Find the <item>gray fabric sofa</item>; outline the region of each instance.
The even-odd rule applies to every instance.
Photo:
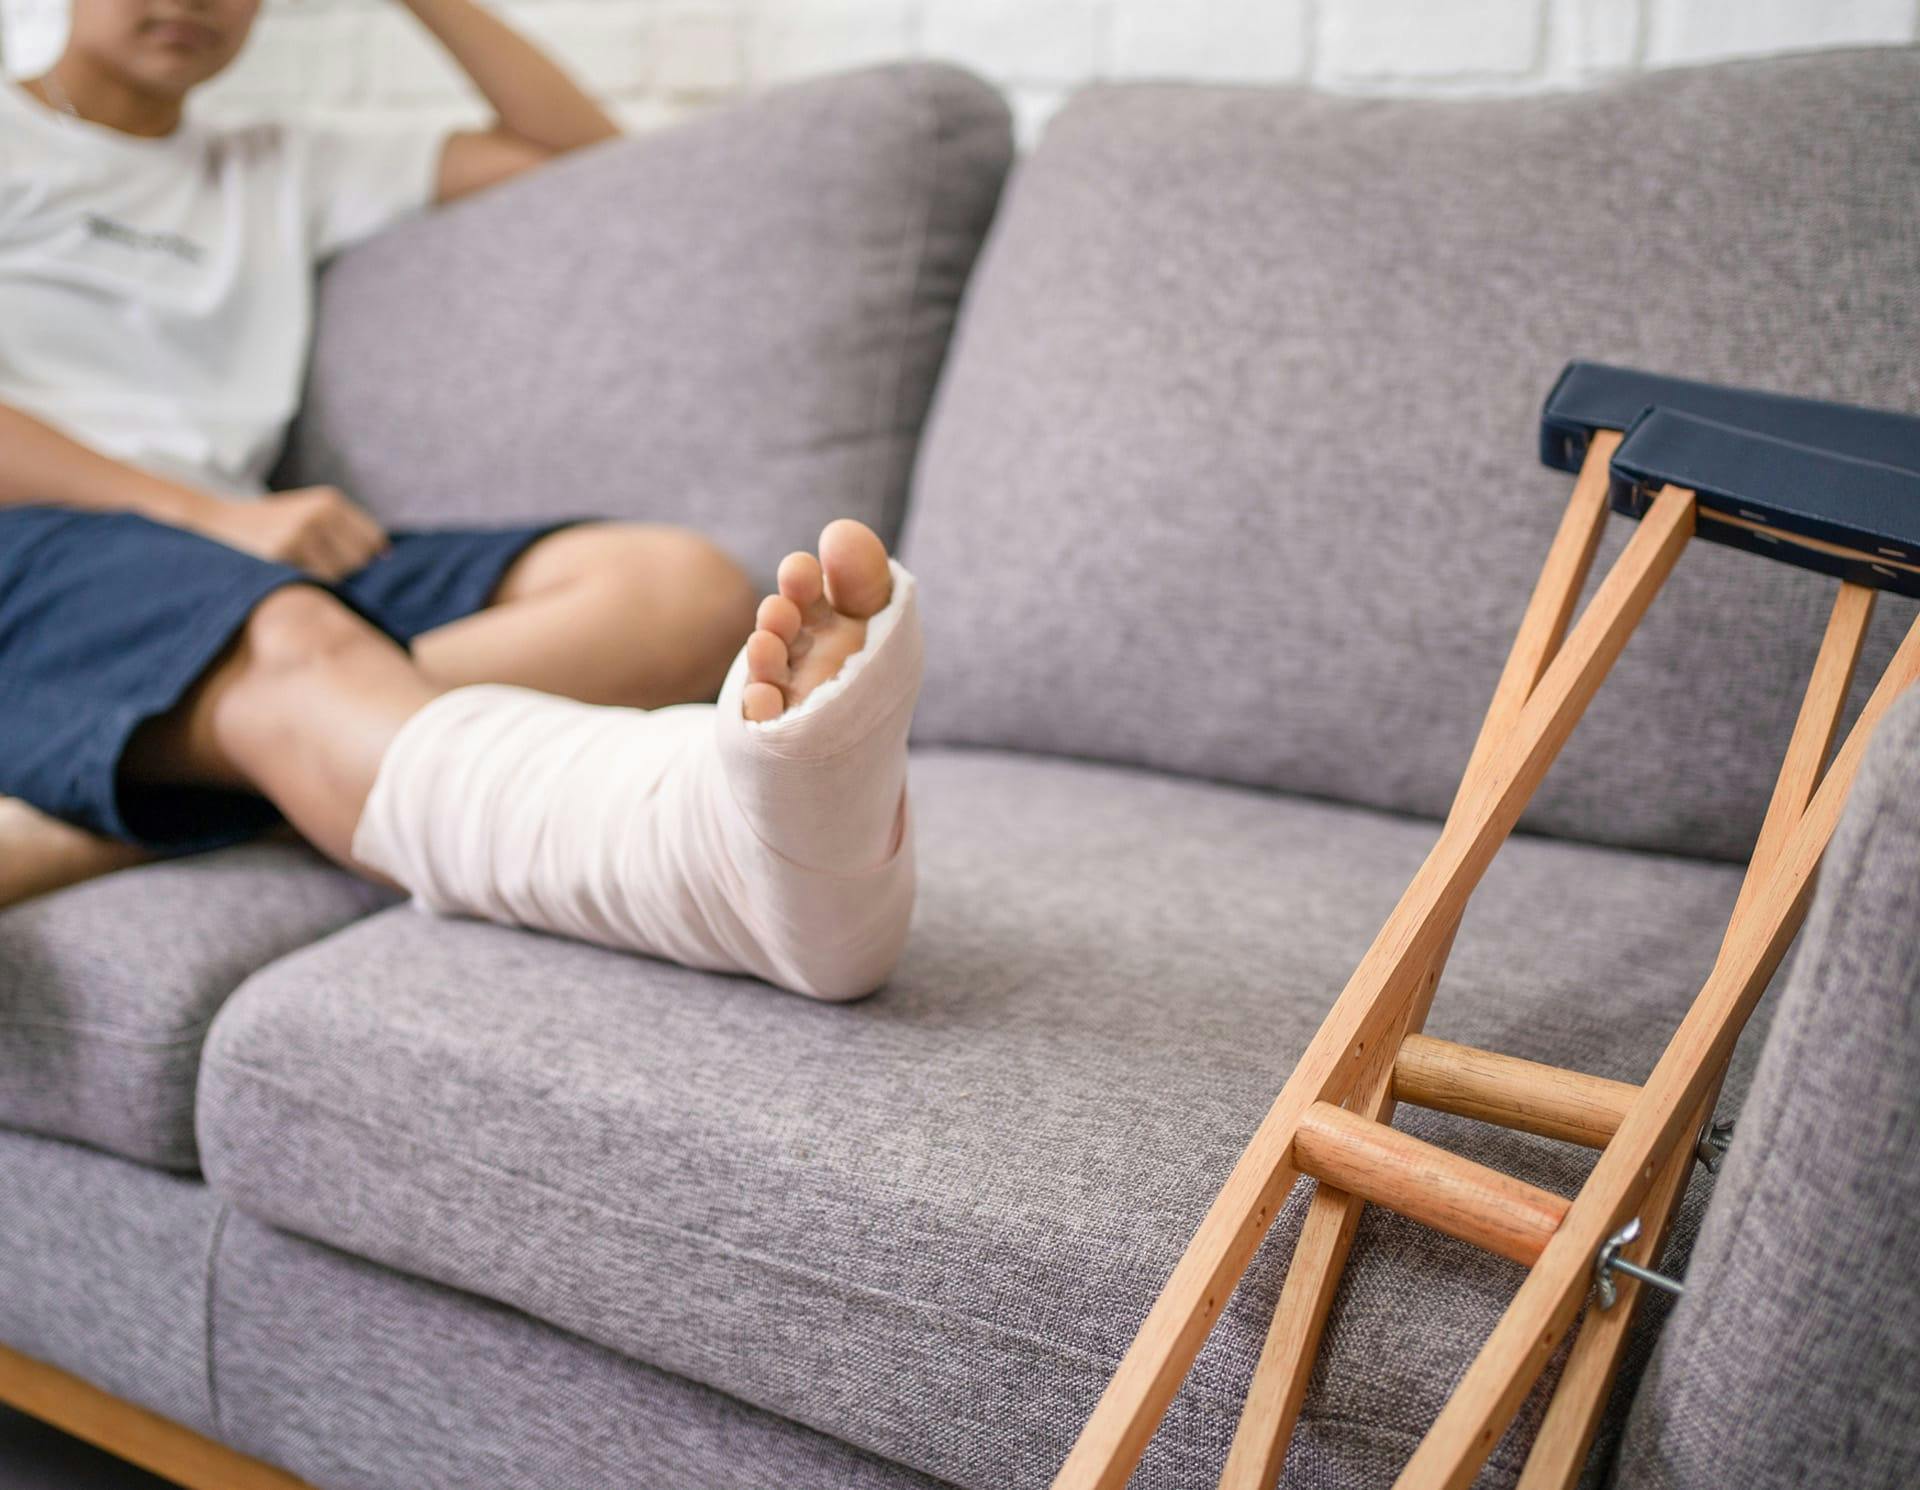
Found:
[[[1877,51],[1720,66],[1552,98],[1414,103],[1172,84],[1090,90],[1013,169],[1005,106],[956,70],[898,66],[802,86],[662,136],[607,145],[355,249],[325,275],[311,388],[284,474],[342,483],[395,524],[583,511],[697,523],[762,572],[834,514],[860,515],[898,540],[925,593],[930,665],[913,760],[923,884],[909,954],[885,991],[847,1008],[520,931],[428,918],[281,840],[123,873],[0,912],[0,1341],[326,1487],[1043,1485],[1058,1464],[1234,1157],[1434,837],[1566,489],[1532,458],[1538,401],[1573,356],[1920,409],[1920,55]],[[1741,1042],[1720,1111],[1746,1110],[1723,1175],[1695,1174],[1668,1266],[1702,1237],[1691,1296],[1644,1319],[1588,1474],[1620,1486],[1907,1484],[1920,1454],[1913,1023],[1920,992],[1920,694],[1883,727],[1799,948]],[[1689,552],[1470,910],[1429,1027],[1438,1035],[1624,1079],[1644,1077],[1711,961],[1816,642],[1830,582],[1701,545]],[[1387,1485],[1518,1280],[1512,1264],[1369,1210],[1284,1477],[1291,1486]],[[1138,1485],[1213,1484],[1304,1204],[1296,1192],[1140,1467]],[[1406,1128],[1568,1193],[1591,1159],[1546,1141],[1408,1110]],[[1535,1395],[1481,1478],[1512,1485],[1541,1406]],[[1914,608],[1884,602],[1862,671],[1873,674]]]

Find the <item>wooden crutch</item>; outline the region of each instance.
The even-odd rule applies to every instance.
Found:
[[[1739,1030],[1797,930],[1816,870],[1874,727],[1894,697],[1920,675],[1920,622],[1906,638],[1839,753],[1822,774],[1878,587],[1920,595],[1920,419],[1574,363],[1550,393],[1542,425],[1542,458],[1580,474],[1441,836],[1261,1123],[1142,1326],[1055,1481],[1057,1488],[1123,1485],[1295,1178],[1310,1173],[1318,1181],[1221,1482],[1224,1486],[1270,1486],[1278,1473],[1361,1205],[1369,1199],[1530,1266],[1528,1278],[1399,1480],[1402,1487],[1468,1484],[1570,1326],[1600,1261],[1624,1269],[1657,1257]],[[1640,1088],[1432,1040],[1419,1034],[1468,897],[1686,544],[1693,534],[1840,576],[1842,584],[1768,814],[1714,970],[1647,1082]],[[1601,1158],[1572,1202],[1388,1127],[1394,1101],[1405,1100],[1601,1148]],[[1596,1316],[1577,1341],[1522,1479],[1530,1487],[1570,1484],[1579,1471],[1618,1359],[1636,1290],[1628,1281],[1623,1305]],[[1610,502],[1643,521],[1570,634],[1566,631]]]

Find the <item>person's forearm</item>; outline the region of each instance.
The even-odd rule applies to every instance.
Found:
[[[496,111],[502,127],[545,150],[566,151],[620,134],[619,126],[573,82],[562,69],[507,24],[471,0],[401,0],[441,43]]]
[[[114,459],[76,441],[38,419],[0,403],[0,507],[39,503],[102,511],[134,511],[168,524],[181,525],[215,499],[203,491],[176,483]]]

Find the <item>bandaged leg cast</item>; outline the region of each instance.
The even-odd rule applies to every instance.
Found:
[[[717,701],[650,709],[596,706],[506,683],[438,687],[400,649],[346,617],[337,649],[312,649],[302,678],[276,680],[272,665],[252,667],[201,701],[204,733],[314,842],[347,864],[407,889],[420,909],[529,927],[716,970],[749,974],[823,1000],[859,997],[882,983],[902,951],[915,886],[906,788],[906,738],[920,679],[921,650],[913,583],[866,527],[843,520],[823,532],[819,553],[788,556]],[[354,665],[353,725],[316,732],[296,722],[322,705],[328,667]],[[290,685],[308,689],[298,713],[289,713]]]

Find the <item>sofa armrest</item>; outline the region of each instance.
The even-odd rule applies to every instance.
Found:
[[[1623,1486],[1868,1487],[1909,1485],[1920,1459],[1920,1385],[1911,1371],[1913,1341],[1920,1338],[1920,1116],[1920,783],[1920,688],[1911,688],[1883,718],[1834,840],[1728,1157],[1687,1270],[1688,1292],[1674,1310],[1633,1407],[1615,1483]]]

